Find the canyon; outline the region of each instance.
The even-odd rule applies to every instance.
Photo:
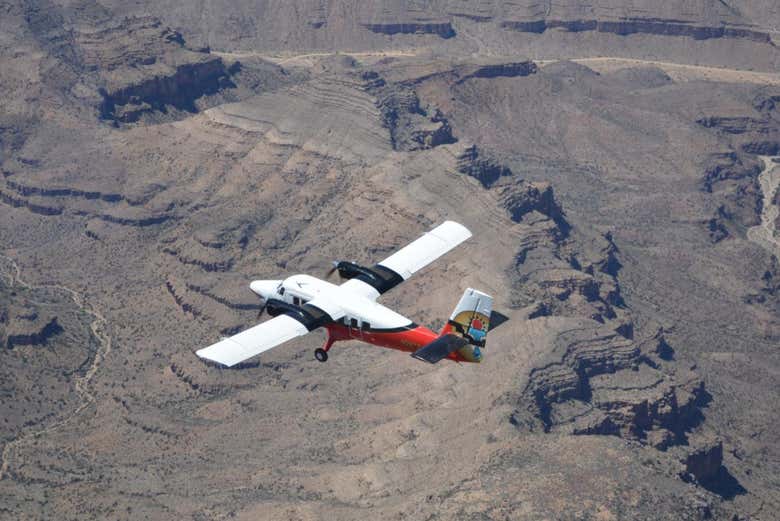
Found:
[[[0,93],[0,360],[4,368],[0,396],[0,519],[159,519],[771,519],[778,508],[777,347],[780,340],[780,266],[775,248],[780,194],[775,188],[780,140],[780,52],[776,46],[780,13],[774,3],[757,1],[552,3],[319,1],[159,2],[12,0],[0,6]],[[423,324],[440,328],[466,286],[487,291],[508,321],[491,331],[481,365],[423,364],[403,354],[349,342],[335,346],[326,365],[312,358],[324,335],[313,333],[229,370],[204,364],[193,352],[256,323],[261,302],[248,290],[249,281],[302,273],[323,275],[336,259],[372,264],[445,219],[460,221],[474,233],[471,241],[381,298],[383,303]]]

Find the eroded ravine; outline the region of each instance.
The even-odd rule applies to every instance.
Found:
[[[759,177],[759,182],[763,195],[763,201],[761,219],[761,223],[748,229],[747,234],[748,239],[766,249],[780,259],[780,240],[775,236],[776,230],[775,222],[780,212],[780,208],[772,203],[775,195],[780,187],[780,166],[774,163],[771,157],[765,156],[760,156],[765,166]]]
[[[81,294],[67,287],[56,284],[33,285],[26,282],[21,278],[21,270],[17,263],[9,257],[0,255],[0,259],[5,259],[10,265],[12,271],[8,274],[10,286],[18,285],[29,290],[47,288],[60,290],[66,292],[71,298],[77,307],[93,317],[90,328],[99,345],[91,364],[83,375],[75,378],[75,388],[80,398],[79,406],[40,430],[24,433],[15,439],[6,443],[3,448],[0,466],[0,481],[4,479],[8,470],[14,449],[32,439],[38,438],[67,424],[77,416],[87,407],[95,401],[95,397],[89,388],[89,383],[100,367],[102,362],[111,350],[111,337],[107,334],[106,320],[102,314],[87,303]]]

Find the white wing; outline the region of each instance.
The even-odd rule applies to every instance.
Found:
[[[398,275],[397,280],[390,284],[381,285],[381,291],[364,280],[351,279],[340,286],[374,300],[382,293],[393,287],[445,254],[472,236],[471,232],[461,224],[451,221],[446,221],[376,265],[388,269],[393,273]],[[377,275],[384,276],[384,272]]]
[[[376,300],[381,293],[371,285],[363,281],[356,279],[351,279],[341,284],[340,287],[354,293],[365,297],[372,300]]]
[[[306,334],[309,330],[303,323],[286,315],[281,315],[214,344],[196,352],[198,356],[230,367],[292,339]]]
[[[405,281],[413,274],[434,261],[472,236],[471,232],[461,224],[451,221],[447,221],[430,231],[378,264],[392,270],[402,276]]]

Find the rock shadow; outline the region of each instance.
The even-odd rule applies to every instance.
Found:
[[[737,496],[746,494],[748,492],[729,471],[726,467],[721,465],[715,474],[710,477],[700,481],[700,485],[707,490],[719,496],[725,500],[732,500]]]

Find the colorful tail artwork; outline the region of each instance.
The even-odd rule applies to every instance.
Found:
[[[441,335],[454,334],[462,337],[470,343],[457,351],[467,360],[473,362],[479,362],[483,356],[481,350],[485,345],[487,333],[489,328],[492,309],[492,297],[475,289],[467,288],[447,323],[441,331]]]

